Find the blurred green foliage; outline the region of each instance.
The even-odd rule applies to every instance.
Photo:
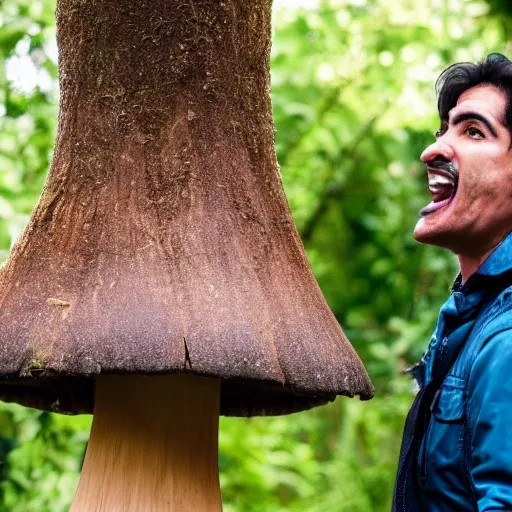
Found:
[[[277,151],[287,195],[315,273],[329,303],[366,366],[378,391],[375,399],[367,403],[340,398],[334,404],[286,418],[221,419],[220,468],[225,512],[276,512],[389,511],[403,422],[412,398],[410,382],[399,373],[422,354],[456,269],[454,258],[441,250],[416,244],[411,235],[420,208],[429,201],[426,180],[417,156],[432,139],[438,124],[433,85],[438,73],[451,62],[479,59],[493,50],[511,54],[506,42],[512,22],[508,1],[458,0],[325,0],[275,1],[272,76]],[[0,262],[24,226],[42,188],[51,155],[57,115],[57,58],[53,20],[54,3],[50,0],[4,0],[0,5]],[[0,512],[60,512],[68,509],[77,481],[92,418],[61,416],[0,403]]]

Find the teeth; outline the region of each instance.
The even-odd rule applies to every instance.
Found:
[[[429,191],[434,194],[436,194],[440,193],[448,188],[453,188],[452,186],[444,185],[430,185],[429,187]]]
[[[453,178],[449,177],[445,175],[437,174],[431,174],[429,173],[428,179],[429,187],[438,187],[438,186],[442,187],[451,186],[453,187],[455,183]]]
[[[445,174],[438,173],[434,173],[428,172],[428,180],[429,190],[431,194],[435,197],[435,200],[439,201],[441,195],[441,199],[446,197],[450,195],[456,186],[456,182],[455,178],[449,175]]]

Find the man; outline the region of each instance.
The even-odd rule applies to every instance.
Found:
[[[421,385],[406,422],[394,498],[394,511],[477,511],[512,510],[512,82],[512,62],[500,54],[492,54],[478,64],[456,64],[443,71],[436,85],[441,126],[434,142],[420,156],[425,165],[433,201],[422,209],[413,234],[417,241],[447,248],[458,256],[460,273],[454,284],[451,296],[442,308],[436,329],[424,358],[411,371]]]

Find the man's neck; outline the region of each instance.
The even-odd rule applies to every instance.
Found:
[[[465,284],[471,275],[473,275],[479,269],[482,264],[495,249],[496,245],[481,255],[477,256],[467,256],[460,254],[457,255],[459,262],[460,270],[462,278],[462,284]]]

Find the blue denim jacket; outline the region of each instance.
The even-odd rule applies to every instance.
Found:
[[[414,448],[413,461],[405,479],[397,479],[394,510],[407,511],[471,511],[512,510],[512,285],[512,234],[510,234],[490,256],[464,286],[456,283],[452,294],[441,310],[437,326],[422,363],[414,369],[423,387],[427,386],[440,363],[458,343],[462,348],[457,358],[429,405],[428,418],[419,444]],[[396,501],[397,490],[404,492],[405,499]]]

